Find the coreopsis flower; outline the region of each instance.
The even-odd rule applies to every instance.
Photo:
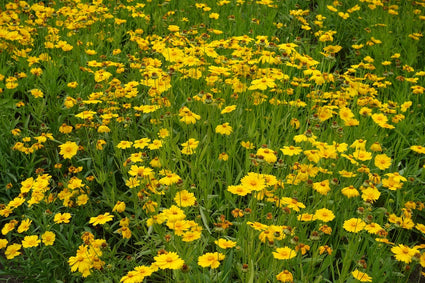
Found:
[[[241,196],[246,196],[248,194],[252,192],[249,188],[242,185],[232,185],[228,186],[227,190],[232,193]]]
[[[195,149],[198,147],[199,141],[193,138],[190,138],[187,142],[180,144],[183,146],[182,153],[188,155],[195,153]]]
[[[174,200],[178,206],[183,207],[193,206],[195,204],[196,200],[196,199],[193,193],[186,191],[188,190],[183,190],[178,192],[177,192],[175,197]]]
[[[275,252],[271,252],[273,253],[273,257],[277,259],[286,260],[293,258],[297,255],[296,251],[286,246],[282,248],[277,248]]]
[[[229,155],[227,153],[223,152],[221,154],[220,152],[218,159],[220,160],[227,161],[229,159]]]
[[[81,245],[78,250],[76,254],[76,256],[71,256],[68,261],[68,265],[69,264],[71,268],[71,272],[73,272],[77,271],[81,273],[83,277],[88,277],[86,276],[90,275],[90,270],[93,266],[92,261],[93,260],[88,257],[89,252],[88,250],[88,246],[84,245]]]
[[[71,214],[69,213],[59,213],[55,214],[54,218],[54,222],[57,224],[64,223],[68,223],[70,222]]]
[[[6,239],[0,239],[0,249],[2,249],[6,247],[8,243],[8,240]]]
[[[246,141],[241,141],[241,146],[247,149],[253,149],[254,147],[254,145],[250,142],[248,141],[244,142]]]
[[[154,173],[153,169],[148,167],[135,165],[132,165],[128,173],[129,173],[129,175],[136,177],[140,177],[148,179],[150,179],[154,177]]]
[[[46,246],[53,245],[53,244],[55,240],[56,235],[52,232],[50,231],[46,231],[41,237],[42,241]]]
[[[353,277],[361,282],[372,282],[372,277],[371,277],[367,274],[356,269],[351,273]]]
[[[113,210],[113,212],[116,211],[119,213],[121,213],[125,211],[126,207],[126,206],[125,202],[119,201],[117,201],[117,202],[113,208],[112,212]]]
[[[133,142],[129,141],[120,141],[117,145],[116,147],[122,149],[124,149],[131,148],[133,144]]]
[[[128,272],[127,275],[123,276],[120,280],[120,282],[126,283],[130,283],[143,282],[145,278],[146,277],[150,276],[155,270],[156,269],[148,266],[141,265],[143,266],[138,266],[134,268],[134,270]]]
[[[230,126],[228,122],[224,123],[220,125],[219,125],[215,128],[215,132],[223,135],[229,135],[231,134],[233,130],[231,126]]]
[[[265,161],[271,164],[276,162],[277,161],[277,157],[274,151],[266,147],[262,147],[258,149],[256,155],[258,157],[260,157]]]
[[[344,187],[341,191],[342,194],[349,198],[355,197],[360,195],[359,191],[353,186],[351,185],[348,187]]]
[[[217,241],[213,242],[221,248],[224,249],[231,248],[235,247],[237,243],[233,241],[225,239],[219,238],[221,239],[215,240]]]
[[[40,240],[38,236],[39,235],[33,235],[29,236],[25,236],[23,240],[22,239],[22,244],[23,248],[29,248],[38,246],[41,241]]]
[[[329,180],[324,180],[320,182],[317,182],[313,183],[313,189],[319,193],[323,195],[327,195],[327,194],[331,189],[329,185]]]
[[[403,262],[407,264],[408,264],[412,261],[412,257],[419,252],[416,248],[411,248],[405,245],[401,244],[398,244],[400,245],[391,248],[391,252],[395,255],[396,260]]]
[[[140,182],[137,177],[132,177],[128,179],[125,183],[127,187],[132,188],[138,187],[140,184]]]
[[[103,145],[107,144],[106,143],[106,141],[101,139],[99,140],[97,140],[96,145],[96,149],[99,150],[103,150]]]
[[[247,188],[248,190],[253,191],[259,191],[263,190],[266,186],[265,179],[262,175],[262,174],[251,172],[249,172],[246,176],[241,179],[241,185]]]
[[[180,258],[178,254],[175,252],[167,252],[165,253],[154,257],[155,262],[155,266],[161,269],[181,269],[184,263],[184,260]]]
[[[42,91],[38,89],[32,89],[30,92],[33,97],[36,98],[42,98],[44,95]]]
[[[300,127],[300,121],[298,119],[294,118],[292,119],[291,119],[289,123],[291,126],[292,127],[295,129],[299,129]]]
[[[5,255],[7,259],[12,259],[21,254],[20,250],[22,246],[19,244],[14,244],[7,246],[7,247],[5,251]]]
[[[77,144],[74,142],[67,141],[67,142],[59,146],[61,150],[60,150],[59,154],[61,154],[62,155],[64,159],[70,159],[77,154],[78,148],[79,148]]]
[[[293,281],[293,277],[292,273],[287,270],[285,270],[276,275],[276,279],[281,282],[287,282],[292,283]]]
[[[225,255],[221,253],[216,252],[214,253],[207,253],[203,255],[198,258],[198,265],[202,267],[210,267],[213,269],[218,268],[220,264],[220,261],[224,260],[225,256]]]
[[[162,166],[160,161],[159,157],[154,157],[150,162],[149,164],[153,167],[156,168],[160,168]]]
[[[332,254],[332,248],[327,245],[323,245],[325,246],[320,246],[319,249],[319,253],[320,255],[326,252],[327,253],[330,255]]]
[[[106,214],[101,214],[95,217],[91,217],[89,223],[94,225],[95,226],[99,224],[102,225],[110,221],[114,218],[114,215],[112,215],[108,212],[104,213]]]
[[[375,156],[375,160],[374,162],[375,166],[381,170],[383,170],[388,169],[391,165],[391,158],[386,155],[387,154],[379,154]]]
[[[167,222],[175,222],[181,220],[183,220],[186,216],[184,213],[184,211],[178,207],[174,205],[173,204],[170,208],[166,209],[163,210],[161,214]]]
[[[237,106],[236,105],[232,105],[230,106],[226,106],[221,112],[221,114],[226,114],[232,112],[236,109]]]
[[[66,85],[71,88],[76,88],[78,85],[79,84],[75,81],[71,82],[70,82]]]
[[[352,154],[355,159],[362,161],[366,161],[372,159],[372,155],[371,153],[364,150],[357,150]]]
[[[188,231],[184,233],[183,233],[182,237],[182,241],[187,242],[191,242],[200,238],[202,233],[200,232],[202,231]]]
[[[303,151],[301,147],[288,146],[284,146],[284,147],[280,149],[284,155],[290,156],[297,155],[298,155]]]
[[[354,233],[356,233],[364,229],[366,225],[366,224],[362,219],[356,218],[351,218],[351,219],[344,221],[343,227],[346,231]]]
[[[374,151],[375,152],[382,152],[382,147],[380,143],[379,142],[375,142],[370,146],[370,150]]]
[[[369,233],[372,234],[377,234],[382,230],[384,229],[378,224],[376,223],[369,223],[371,224],[367,224],[364,229]]]
[[[292,209],[297,212],[300,211],[300,208],[305,208],[305,206],[301,201],[300,203],[297,199],[288,197],[282,197],[281,199],[276,201],[281,206],[285,206],[288,208]]]
[[[143,139],[135,140],[133,146],[135,148],[142,149],[149,145],[149,144],[151,141],[151,139],[147,138],[141,138]]]
[[[161,148],[163,144],[161,140],[156,139],[154,140],[153,140],[151,144],[148,145],[148,148],[151,150],[157,149]]]
[[[334,213],[330,210],[325,208],[320,209],[316,210],[315,215],[314,213],[314,218],[323,222],[327,222],[332,221],[335,217]]]
[[[425,225],[423,224],[417,223],[415,226],[416,229],[424,234],[425,234]]]
[[[22,233],[28,230],[32,222],[32,220],[28,219],[26,219],[22,221],[17,230],[18,233]]]
[[[379,199],[380,195],[381,194],[377,188],[374,187],[370,187],[363,190],[362,191],[362,198],[364,201],[372,203]]]
[[[190,111],[189,108],[185,107],[182,107],[179,111],[180,121],[187,124],[195,124],[198,119],[202,118],[198,115]]]
[[[159,181],[159,183],[163,185],[167,185],[167,186],[175,184],[181,181],[181,177],[174,173],[169,173],[164,176],[166,177],[161,178]]]
[[[67,134],[72,132],[73,128],[73,127],[68,125],[64,123],[59,127],[59,131],[62,133]]]
[[[418,145],[414,145],[410,147],[411,150],[421,154],[425,154],[425,147]]]

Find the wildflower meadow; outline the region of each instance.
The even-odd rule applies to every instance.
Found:
[[[425,39],[425,0],[184,0],[13,0],[0,3],[0,281],[16,282],[425,282]]]

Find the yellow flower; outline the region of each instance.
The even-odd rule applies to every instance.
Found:
[[[54,218],[54,222],[57,224],[64,223],[68,223],[70,222],[71,214],[69,213],[59,213],[55,214]]]
[[[331,189],[329,185],[329,180],[323,180],[325,181],[317,182],[313,183],[313,189],[323,195],[327,195],[327,194]]]
[[[254,147],[254,146],[251,142],[247,141],[248,142],[242,141],[241,142],[241,146],[247,149],[253,149]]]
[[[20,250],[22,246],[19,244],[12,244],[7,247],[5,251],[5,255],[7,259],[12,259],[17,256],[21,254]]]
[[[364,150],[355,150],[357,151],[353,152],[353,157],[358,160],[362,161],[366,161],[372,159],[372,155],[371,153]]]
[[[227,122],[220,125],[219,125],[215,128],[215,132],[223,135],[229,135],[231,134],[233,130],[231,126]]]
[[[378,189],[373,187],[369,187],[369,188],[363,190],[362,193],[362,199],[367,202],[373,203],[375,201],[379,199],[381,193],[380,193]]]
[[[189,108],[185,107],[182,107],[179,111],[179,116],[181,117],[180,121],[185,123],[188,124],[195,124],[198,119],[202,118],[198,115],[190,111]]]
[[[106,214],[101,214],[95,217],[91,217],[89,223],[94,225],[95,226],[99,224],[102,225],[112,220],[114,216],[112,214],[111,216],[109,212],[104,213]]]
[[[28,230],[32,222],[32,220],[28,219],[24,219],[26,220],[23,220],[17,230],[18,233],[20,233],[24,232]]]
[[[251,189],[242,185],[232,185],[228,186],[227,190],[232,193],[235,194],[242,196],[244,196],[252,192]]]
[[[277,161],[277,157],[274,151],[268,148],[264,147],[258,149],[256,155],[261,158],[265,161],[269,163],[274,163]]]
[[[124,149],[131,148],[131,147],[133,143],[129,141],[120,141],[117,145],[116,147],[122,149]]]
[[[350,219],[345,221],[343,225],[343,227],[346,231],[356,233],[364,229],[366,225],[366,224],[362,219],[356,218],[352,218]]]
[[[53,245],[53,244],[55,240],[55,235],[54,233],[50,231],[46,231],[41,237],[42,241],[46,246]]]
[[[183,143],[182,144],[183,148],[181,153],[189,155],[195,153],[195,149],[198,147],[199,141],[195,140],[194,138],[190,138],[187,142]]]
[[[345,195],[346,197],[350,198],[355,197],[360,195],[358,190],[353,186],[351,184],[351,186],[343,188],[341,191],[341,193]]]
[[[166,174],[166,176],[160,179],[159,182],[160,184],[169,186],[170,185],[175,184],[182,181],[181,180],[181,179],[177,174],[173,173],[168,173],[170,174]]]
[[[237,106],[235,105],[230,105],[232,106],[228,106],[224,108],[221,112],[221,114],[224,114],[229,113],[235,110]]]
[[[411,248],[407,246],[401,244],[392,248],[391,247],[391,252],[394,253],[396,260],[404,262],[404,263],[409,264],[412,260],[412,258],[415,254],[419,252],[416,248]]]
[[[193,206],[195,204],[196,200],[196,199],[193,193],[187,191],[187,190],[183,190],[181,191],[176,193],[174,200],[178,206],[183,207]]]
[[[0,239],[0,249],[2,249],[6,247],[8,243],[8,240],[6,239]]]
[[[375,160],[374,162],[375,166],[381,170],[383,170],[388,169],[391,165],[391,158],[386,155],[387,154],[379,154],[375,156]]]
[[[143,266],[138,266],[134,268],[134,270],[128,272],[127,275],[123,276],[120,280],[120,282],[127,283],[143,282],[145,277],[150,276],[155,270],[154,268],[147,266],[141,265]]]
[[[262,175],[262,174],[251,172],[249,172],[247,176],[243,177],[241,180],[241,185],[246,188],[250,191],[259,191],[263,190],[266,186],[265,178]]]
[[[61,150],[60,150],[59,154],[60,154],[66,159],[70,159],[77,154],[78,149],[78,145],[74,142],[71,142],[67,141],[66,143],[59,146]]]
[[[293,258],[296,256],[296,251],[286,246],[282,248],[278,248],[277,247],[276,252],[272,252],[274,258],[279,259],[285,260]]]
[[[225,256],[225,255],[221,253],[216,252],[214,253],[207,253],[203,255],[198,258],[198,265],[202,267],[210,267],[213,269],[218,268],[220,264],[220,261],[224,260]]]
[[[151,150],[158,149],[162,147],[162,141],[160,140],[154,139],[156,140],[153,140],[151,144],[148,145],[148,148]]]
[[[335,217],[334,213],[331,210],[324,208],[316,210],[316,211],[314,215],[315,219],[319,220],[323,222],[327,222],[332,221]]]
[[[298,155],[303,151],[301,147],[288,146],[284,146],[281,150],[283,154],[289,156]]]
[[[34,247],[38,246],[41,241],[39,239],[37,235],[32,235],[30,236],[25,236],[22,242],[22,244],[23,248],[27,248]]]
[[[167,253],[159,255],[154,257],[155,263],[154,263],[158,268],[163,269],[179,269],[183,266],[184,262],[178,255],[177,253],[173,252],[167,252]]]
[[[179,30],[179,26],[175,25],[169,25],[168,28],[169,31],[174,32],[178,32]]]
[[[368,276],[368,274],[367,274],[356,269],[357,270],[355,270],[351,273],[355,279],[356,279],[362,282],[372,282],[372,277]]]
[[[92,261],[93,260],[88,257],[89,250],[88,252],[88,247],[84,245],[81,245],[78,250],[76,256],[73,256],[69,258],[68,263],[71,267],[71,271],[74,272],[78,270],[78,272],[82,273],[83,278],[84,277],[88,277],[86,276],[90,275],[90,270],[93,266]]]
[[[292,273],[287,270],[285,270],[281,272],[277,275],[276,274],[276,279],[281,282],[293,282],[293,277]]]
[[[235,247],[237,243],[233,241],[220,238],[221,239],[215,240],[217,241],[213,242],[221,248],[224,249],[231,248]]]
[[[229,157],[229,155],[227,153],[223,152],[221,154],[220,152],[218,159],[220,160],[227,161]]]
[[[117,201],[117,202],[113,208],[112,212],[113,210],[113,212],[116,211],[119,213],[121,213],[125,211],[126,207],[126,206],[125,202],[119,201]]]
[[[37,89],[33,89],[30,92],[32,93],[30,94],[34,96],[34,98],[42,98],[44,94],[43,93],[41,90]]]

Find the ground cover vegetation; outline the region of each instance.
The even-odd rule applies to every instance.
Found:
[[[347,1],[249,0],[157,1],[47,0],[43,1],[3,1],[0,8],[0,277],[27,282],[286,282],[420,282],[424,276],[425,260],[425,173],[425,68],[424,39],[425,1],[369,0]]]

